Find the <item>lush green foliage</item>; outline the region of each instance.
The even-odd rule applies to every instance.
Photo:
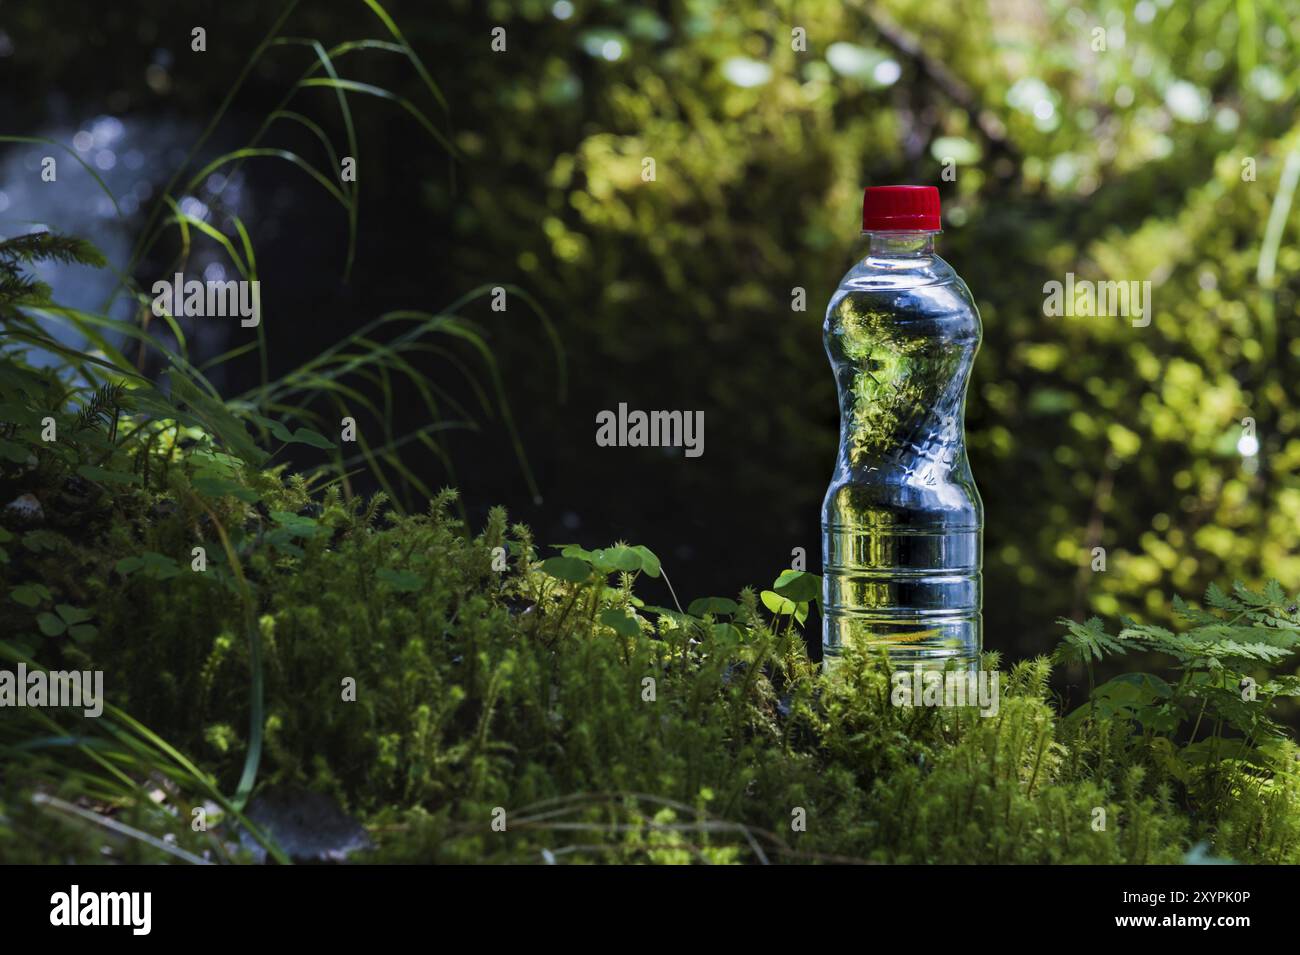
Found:
[[[861,186],[894,182],[936,183],[944,191],[945,231],[938,248],[972,287],[986,332],[972,380],[969,414],[972,465],[990,516],[985,574],[988,632],[1024,653],[1043,652],[1054,617],[1135,613],[1169,622],[1168,593],[1199,593],[1214,579],[1300,581],[1296,303],[1300,257],[1293,202],[1300,147],[1295,121],[1300,25],[1293,3],[1057,0],[1030,8],[825,0],[773,5],[711,0],[664,4],[576,4],[572,18],[556,20],[548,3],[456,1],[447,48],[471,47],[498,21],[526,36],[501,57],[468,57],[447,87],[468,118],[457,140],[476,172],[456,213],[455,262],[475,276],[515,263],[515,276],[558,314],[564,340],[585,343],[572,357],[577,383],[620,378],[620,397],[636,408],[679,395],[725,426],[713,468],[665,475],[681,498],[716,502],[713,531],[723,540],[741,539],[754,514],[775,515],[773,530],[809,550],[837,436],[825,417],[836,401],[818,336],[826,298],[849,263]],[[1042,310],[1045,281],[1151,280],[1154,317],[1146,328],[1120,318],[1050,318]],[[1238,453],[1245,417],[1257,428],[1258,454]],[[1106,573],[1090,572],[1096,546],[1107,549]],[[807,312],[792,312],[792,290],[807,290]],[[656,181],[642,180],[644,157],[656,159]],[[806,51],[792,50],[793,29],[805,30]],[[652,364],[655,374],[618,374]]]
[[[465,46],[492,17],[518,16],[541,39],[454,72],[447,97],[381,7],[384,41],[326,46],[282,40],[314,58],[287,96],[314,86],[334,95],[355,155],[347,93],[400,99],[435,143],[474,162],[477,175],[456,206],[456,269],[487,276],[506,260],[596,346],[580,356],[579,379],[595,380],[633,358],[657,362],[660,378],[624,376],[632,403],[679,383],[701,386],[746,448],[771,448],[728,492],[753,496],[738,516],[809,510],[794,463],[830,459],[831,430],[805,427],[833,404],[812,314],[791,316],[789,290],[832,287],[862,181],[937,178],[946,155],[957,157],[947,250],[977,293],[988,331],[973,399],[973,447],[990,512],[1022,516],[990,526],[990,590],[1026,630],[1070,608],[1141,612],[1154,624],[1069,623],[1057,661],[1089,672],[1090,698],[1074,710],[1051,698],[1047,658],[1024,660],[1005,673],[997,713],[892,706],[888,667],[852,652],[827,674],[809,663],[800,631],[818,594],[814,576],[785,570],[767,590],[654,607],[637,595],[667,570],[647,547],[542,547],[498,510],[476,534],[403,463],[399,451],[469,418],[411,360],[461,341],[481,364],[480,405],[508,416],[494,355],[478,327],[449,312],[388,314],[295,371],[270,379],[264,340],[242,347],[262,363],[260,385],[226,401],[184,355],[184,329],[167,315],[152,323],[132,276],[121,290],[141,307],[134,325],[61,307],[28,269],[41,258],[98,265],[98,254],[77,240],[44,233],[0,242],[0,654],[10,663],[104,669],[110,703],[101,719],[27,707],[0,717],[0,853],[6,860],[227,859],[258,787],[300,784],[331,795],[369,826],[377,860],[1175,862],[1197,845],[1241,861],[1300,862],[1300,764],[1275,712],[1298,685],[1287,672],[1297,633],[1295,610],[1278,587],[1208,591],[1204,611],[1164,599],[1218,577],[1295,579],[1294,352],[1284,332],[1295,304],[1286,169],[1297,153],[1281,120],[1295,84],[1271,31],[1296,29],[1253,3],[1164,6],[1150,25],[1119,22],[1109,1],[1068,16],[997,21],[926,8],[893,11],[928,40],[922,55],[877,11],[825,1],[801,5],[810,49],[796,55],[767,11],[731,1],[674,5],[671,17],[621,4],[594,5],[563,25],[541,4],[457,4],[464,16],[429,42]],[[1159,280],[1152,326],[1046,321],[1036,308],[1042,281],[1065,273]],[[135,251],[171,236],[180,266],[193,233],[223,244],[242,277],[258,274],[247,230],[214,235],[175,204],[195,171],[179,169]],[[335,60],[365,51],[395,55],[414,70],[404,95],[338,78]],[[411,515],[351,496],[345,475],[365,463],[398,502],[423,493],[434,502]],[[413,436],[390,430],[395,378],[415,388],[431,423]],[[1098,659],[1137,652],[1171,667],[1090,686]],[[1120,25],[1140,56],[1079,52],[1091,22]],[[329,436],[344,409],[369,415],[361,455],[346,459]],[[354,250],[358,194],[290,154],[341,206]],[[332,459],[304,476],[272,464],[288,444],[316,447]],[[1262,452],[1245,463],[1234,448],[1242,416],[1257,419]],[[448,98],[482,122],[451,137],[441,131]],[[116,334],[162,361],[163,379],[144,377]],[[258,160],[265,128],[218,164]],[[1106,576],[1081,572],[1096,544],[1111,550]],[[87,344],[72,348],[49,331],[69,325]],[[660,160],[654,189],[640,177],[644,156]],[[214,825],[196,833],[189,820],[203,806]],[[1240,158],[1257,159],[1258,180],[1242,179]],[[988,55],[1021,48],[1029,66]],[[738,362],[715,357],[755,341]],[[23,351],[59,359],[35,368]]]
[[[46,495],[48,525],[6,532],[0,610],[7,657],[29,651],[48,667],[103,668],[114,709],[102,723],[62,711],[9,711],[0,726],[6,765],[0,834],[7,858],[150,859],[182,853],[227,857],[241,800],[249,750],[261,747],[257,785],[297,784],[330,794],[371,826],[375,860],[890,861],[1011,862],[1176,862],[1198,840],[1240,860],[1300,860],[1300,793],[1295,748],[1269,719],[1273,698],[1295,690],[1295,678],[1268,679],[1255,669],[1289,655],[1298,627],[1279,590],[1208,595],[1219,616],[1179,606],[1195,626],[1186,635],[1134,624],[1109,637],[1097,621],[1071,626],[1060,657],[1082,659],[1141,645],[1171,653],[1182,674],[1175,686],[1145,674],[1106,683],[1064,721],[1048,698],[1048,660],[1022,661],[1005,674],[998,713],[893,706],[887,667],[853,652],[826,675],[808,661],[798,626],[818,592],[815,576],[787,570],[765,593],[695,599],[686,610],[648,605],[635,592],[640,579],[663,577],[660,559],[644,547],[561,545],[548,557],[498,509],[475,536],[456,519],[446,491],[419,517],[344,501],[336,485],[313,503],[300,480],[252,468],[201,439],[185,450],[134,443],[126,460],[154,457],[154,481],[73,479],[102,453],[93,442],[75,441],[56,454],[27,431],[16,434],[27,461],[5,463],[5,485],[36,461],[59,496]],[[87,620],[55,633],[42,619],[84,606]],[[192,808],[210,803],[214,827],[206,834],[189,829]],[[3,397],[31,412],[44,396],[19,390]],[[1247,671],[1260,677],[1257,696],[1245,701],[1236,689]],[[129,837],[85,825],[88,818],[132,827]],[[199,487],[214,461],[225,469],[218,485]],[[195,545],[211,555],[204,571],[189,563]],[[505,810],[506,832],[491,829],[496,809]],[[8,358],[6,372],[41,378]],[[355,701],[345,701],[344,680],[355,680]],[[143,727],[166,727],[166,744]],[[807,830],[790,828],[801,809]]]

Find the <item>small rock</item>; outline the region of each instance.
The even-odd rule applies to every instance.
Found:
[[[743,677],[747,670],[747,666],[741,662],[730,662],[721,675],[721,683],[724,685],[729,685],[735,680]]]
[[[69,475],[63,483],[63,492],[65,496],[74,501],[83,501],[96,495],[99,491],[91,482],[78,475]]]
[[[84,525],[89,518],[103,492],[100,487],[74,474],[65,480],[55,499],[56,507],[52,507],[52,514],[66,526]]]
[[[296,863],[343,863],[350,853],[372,847],[369,836],[359,823],[342,811],[330,797],[297,787],[277,787],[258,794],[250,803],[246,812],[247,818],[269,837]],[[245,831],[240,831],[240,845],[251,850],[258,862],[266,862],[267,852]]]
[[[44,523],[44,512],[40,502],[31,492],[21,495],[7,504],[4,510],[6,519],[21,527],[34,527]]]

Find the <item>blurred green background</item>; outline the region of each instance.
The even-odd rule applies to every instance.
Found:
[[[1050,647],[1058,616],[1125,613],[1160,621],[1174,592],[1197,594],[1211,581],[1280,579],[1289,592],[1300,587],[1300,440],[1296,436],[1298,242],[1293,197],[1300,170],[1300,130],[1296,118],[1300,4],[1291,0],[1093,2],[839,2],[447,0],[387,4],[450,104],[439,122],[462,155],[452,160],[391,104],[368,104],[358,119],[364,201],[355,275],[339,282],[347,223],[292,172],[260,173],[251,190],[269,197],[290,184],[303,195],[290,210],[268,199],[249,217],[276,317],[267,321],[274,362],[287,369],[388,306],[436,307],[479,285],[512,282],[530,291],[557,325],[569,366],[565,401],[539,324],[520,306],[498,315],[478,304],[544,498],[528,493],[500,427],[451,439],[448,449],[472,512],[504,502],[547,543],[644,543],[660,553],[681,594],[731,593],[744,584],[767,584],[800,546],[819,569],[819,509],[836,450],[838,406],[820,335],[824,306],[857,250],[862,186],[904,182],[939,185],[946,215],[940,250],[972,288],[986,331],[969,392],[970,460],[986,504],[986,646],[1018,656]],[[261,2],[114,5],[0,2],[0,107],[7,133],[33,133],[58,115],[76,123],[101,114],[201,122],[217,105],[281,5]],[[705,456],[595,447],[595,414],[618,407],[705,411]],[[1152,282],[1152,319],[1046,317],[1043,284],[1076,278]],[[237,99],[225,135],[237,143],[311,59],[301,48],[269,57]],[[285,32],[331,42],[384,32],[360,1],[299,4]],[[420,80],[403,64],[356,54],[342,73],[421,98]],[[331,90],[299,104],[342,140]],[[205,60],[189,55],[189,28],[209,29]],[[413,467],[436,476],[443,464],[411,453]],[[806,289],[807,311],[791,310],[793,289]],[[1106,571],[1093,572],[1093,547],[1105,548]],[[505,28],[505,51],[492,50],[493,28]],[[642,180],[644,158],[655,159],[655,181]]]

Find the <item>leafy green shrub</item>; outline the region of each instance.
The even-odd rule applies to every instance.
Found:
[[[893,181],[939,184],[946,214],[940,251],[971,284],[986,334],[972,379],[968,420],[972,465],[987,507],[986,619],[990,645],[1026,656],[1046,650],[1056,616],[1137,614],[1168,624],[1170,593],[1200,593],[1213,580],[1300,582],[1296,298],[1300,291],[1293,172],[1297,169],[1295,27],[1282,5],[1158,5],[1152,16],[1136,16],[1133,0],[1049,4],[1049,16],[1019,18],[929,4],[805,1],[786,18],[742,0],[648,8],[637,3],[580,4],[562,21],[543,3],[454,1],[455,17],[421,37],[455,58],[497,23],[533,36],[504,57],[462,56],[448,92],[473,120],[456,138],[474,169],[447,248],[457,269],[472,276],[502,271],[535,291],[574,344],[575,406],[602,408],[611,376],[632,408],[681,394],[719,424],[713,468],[664,471],[674,496],[712,506],[711,529],[720,541],[748,540],[754,514],[766,515],[787,547],[815,540],[817,507],[835,455],[834,388],[820,343],[821,309],[850,261],[861,187]],[[1153,316],[1143,329],[1122,318],[1049,318],[1043,313],[1044,283],[1071,273],[1094,280],[1151,280]],[[600,468],[611,509],[634,472],[597,458],[583,468]],[[1237,451],[1248,417],[1257,431],[1255,454]],[[1096,546],[1107,550],[1106,573],[1091,573]],[[1098,29],[1111,38],[1106,51],[1088,48]],[[656,180],[641,178],[644,158],[657,160]],[[806,312],[792,308],[793,290],[807,291]],[[805,50],[792,49],[793,29],[805,30]],[[573,426],[557,408],[556,427]]]
[[[500,509],[472,536],[454,514],[454,493],[439,494],[425,516],[384,514],[382,498],[363,508],[330,489],[314,507],[299,484],[238,467],[229,476],[237,489],[205,504],[184,465],[172,467],[166,492],[116,487],[96,507],[151,516],[134,524],[89,519],[99,532],[23,560],[6,568],[5,587],[47,585],[54,600],[74,578],[88,591],[99,633],[84,642],[55,636],[41,646],[44,660],[104,668],[112,700],[203,767],[187,776],[168,758],[113,762],[127,777],[168,778],[159,809],[123,787],[111,792],[84,755],[37,748],[6,769],[6,839],[21,858],[67,843],[64,825],[31,811],[24,782],[153,834],[174,833],[185,850],[215,853],[232,832],[239,800],[204,842],[185,826],[205,778],[218,791],[243,790],[251,744],[243,727],[261,727],[257,786],[300,785],[329,794],[368,823],[376,849],[360,858],[414,861],[692,861],[1177,862],[1197,840],[1241,860],[1293,861],[1298,857],[1295,746],[1279,737],[1268,707],[1293,681],[1264,678],[1254,699],[1235,701],[1231,664],[1276,661],[1293,646],[1297,627],[1276,590],[1209,595],[1220,616],[1182,608],[1197,625],[1186,636],[1132,624],[1112,638],[1095,622],[1071,625],[1060,659],[1153,645],[1173,653],[1184,674],[1176,685],[1146,675],[1112,681],[1063,721],[1049,700],[1047,659],[1018,662],[1005,677],[997,713],[892,705],[888,665],[855,651],[826,674],[808,661],[798,627],[817,578],[786,571],[761,600],[752,592],[694,600],[686,610],[648,605],[635,592],[639,579],[663,577],[662,562],[645,547],[563,547],[544,559],[524,526],[511,527]],[[194,539],[230,556],[197,573],[184,560]],[[25,752],[36,732],[8,723],[9,753]],[[1217,725],[1213,737],[1182,733],[1198,709]],[[120,852],[149,859],[160,851],[136,839]],[[256,720],[250,682],[261,685],[264,718]],[[81,843],[59,851],[89,854],[94,835]],[[60,716],[65,736],[82,731]]]

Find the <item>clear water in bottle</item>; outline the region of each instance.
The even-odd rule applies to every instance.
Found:
[[[846,273],[829,304],[823,338],[837,381],[841,414],[840,441],[835,471],[823,505],[823,651],[829,662],[851,645],[885,648],[895,665],[974,664],[981,649],[981,584],[983,507],[969,467],[963,436],[967,383],[982,334],[978,312],[967,286],[933,248],[940,226],[938,192],[931,187],[869,187],[864,198],[864,232],[870,238],[866,255]]]

